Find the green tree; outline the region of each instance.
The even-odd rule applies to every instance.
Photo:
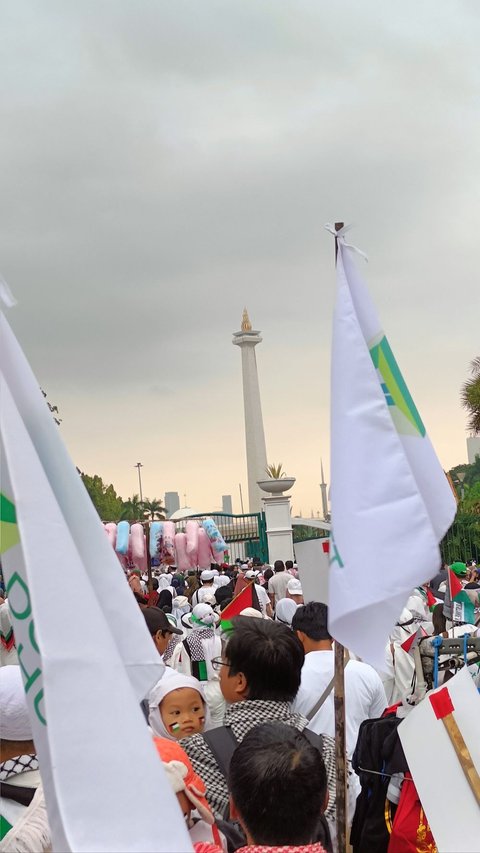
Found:
[[[117,495],[113,485],[104,483],[102,479],[99,475],[90,476],[80,471],[80,476],[89,495],[102,521],[107,522],[116,522],[120,519],[123,507],[123,502],[121,497]]]
[[[146,498],[142,503],[142,508],[144,516],[148,516],[148,518],[152,521],[156,519],[164,520],[166,511],[162,505],[161,501],[155,498],[151,500]]]
[[[143,505],[138,494],[134,494],[123,503],[120,516],[120,520],[126,520],[132,522],[143,520]]]
[[[461,398],[463,407],[467,410],[468,416],[467,429],[475,434],[480,434],[480,356],[474,359],[470,365],[471,378],[466,381],[462,387],[461,392]]]

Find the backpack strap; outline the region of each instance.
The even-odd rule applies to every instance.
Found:
[[[231,728],[227,726],[223,726],[204,732],[202,735],[214,757],[221,773],[227,780],[231,759],[234,751],[238,744],[238,742]]]
[[[332,678],[318,700],[307,714],[305,714],[306,718],[310,722],[320,709],[323,705],[329,696],[334,686],[335,675]]]
[[[307,728],[302,732],[311,744],[315,747],[321,752],[323,752],[323,736],[320,734],[318,734],[311,730]]]

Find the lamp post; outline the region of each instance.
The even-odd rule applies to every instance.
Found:
[[[143,466],[141,462],[138,462],[133,466],[137,468],[138,474],[139,484],[139,488],[140,502],[143,502],[142,486],[141,479],[141,472],[140,470]]]
[[[457,478],[460,484],[461,492],[461,499],[463,502],[464,496],[464,485],[463,485],[466,474],[466,472],[457,472]]]

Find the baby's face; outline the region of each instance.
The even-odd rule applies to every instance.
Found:
[[[166,695],[160,704],[160,713],[165,726],[171,735],[179,740],[190,735],[203,731],[205,720],[205,711],[202,699],[198,691],[193,688],[184,687],[175,690]]]

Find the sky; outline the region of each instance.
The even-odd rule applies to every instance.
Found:
[[[369,262],[362,270],[397,359],[444,469],[466,461],[466,417],[460,403],[460,388],[479,349],[480,293],[477,268],[480,126],[480,18],[476,0],[387,3],[377,0],[169,0],[3,0],[0,11],[0,269],[19,302],[7,315],[41,385],[62,415],[61,433],[78,468],[112,483],[123,499],[139,490],[136,463],[142,462],[143,496],[160,498],[170,490],[200,512],[220,509],[222,494],[232,494],[234,511],[240,512],[239,485],[247,492],[240,351],[230,343],[246,307],[264,342],[256,349],[268,459],[297,479],[291,494],[295,514],[320,511],[320,459],[329,481],[329,386],[331,330],[335,288],[333,243],[323,224],[339,220],[355,224],[348,238],[368,254]]]

